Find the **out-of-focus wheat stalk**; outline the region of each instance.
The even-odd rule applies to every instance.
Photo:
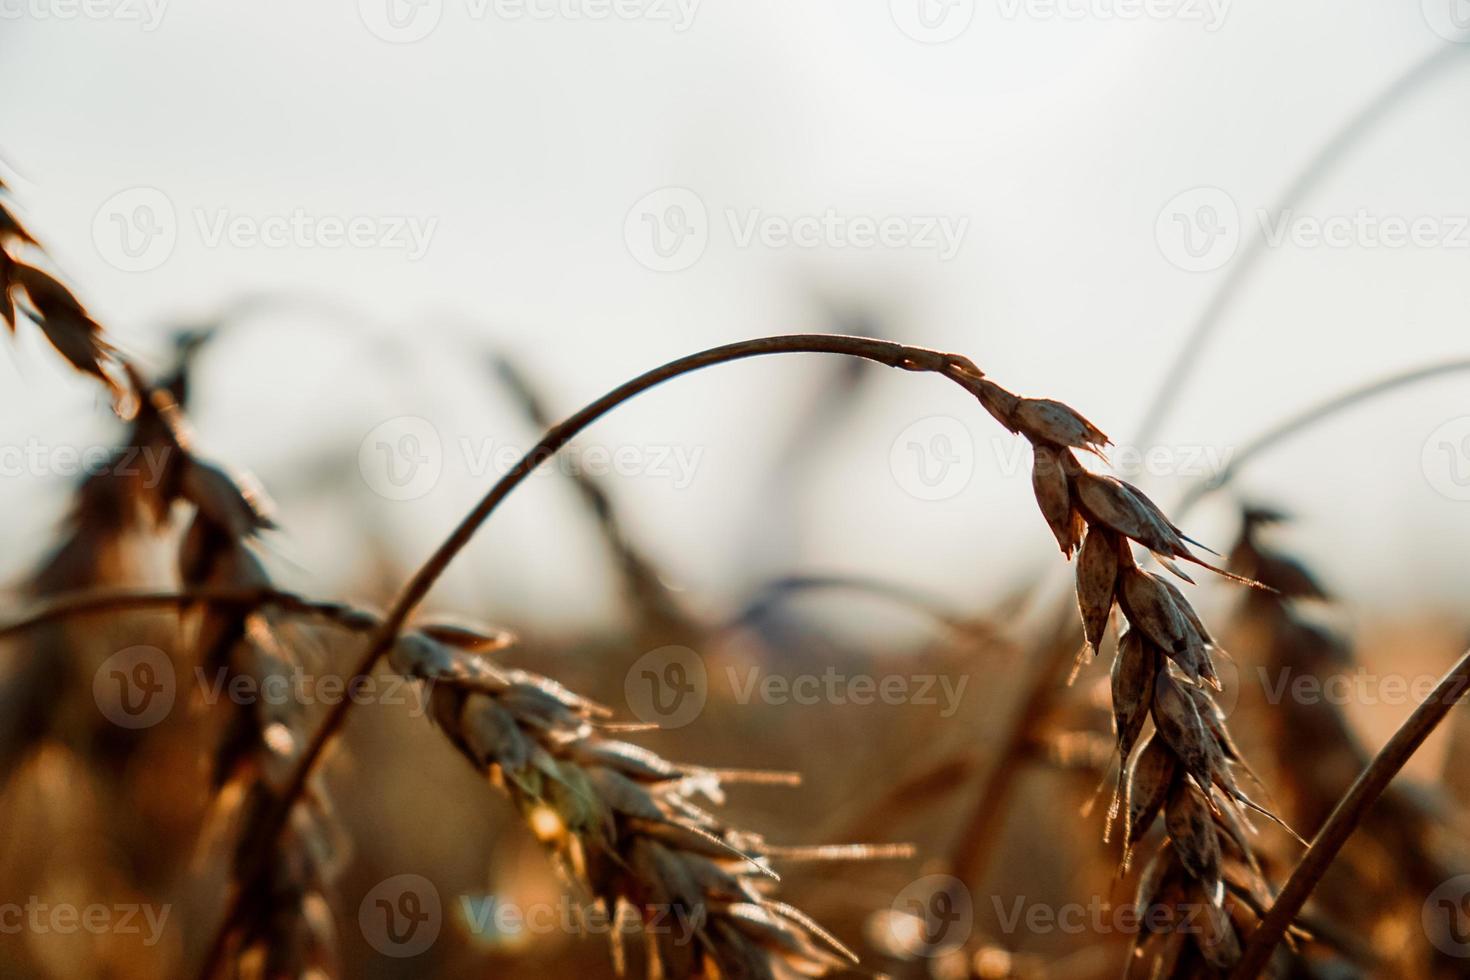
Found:
[[[336,601],[312,600],[297,593],[272,588],[220,586],[179,590],[95,589],[60,593],[35,604],[22,616],[0,624],[0,639],[17,635],[47,624],[103,614],[140,610],[173,610],[194,606],[216,606],[255,609],[275,607],[291,613],[318,618],[344,628],[360,632],[373,629],[378,618],[367,611]]]
[[[1232,980],[1250,980],[1264,969],[1306,900],[1371,807],[1379,799],[1402,768],[1470,688],[1470,651],[1444,675],[1429,697],[1417,707],[1358,778],[1318,834],[1252,935],[1245,952],[1231,975]]]
[[[1279,220],[1282,213],[1306,198],[1347,154],[1440,73],[1459,63],[1466,52],[1461,45],[1441,45],[1419,60],[1360,107],[1323,142],[1288,183],[1271,209],[1273,222]],[[1166,416],[1187,383],[1195,361],[1218,327],[1223,323],[1231,304],[1267,252],[1264,233],[1249,238],[1225,271],[1160,382],[1139,426],[1137,444],[1145,452],[1150,448]]]
[[[1325,898],[1326,910],[1344,910],[1355,929],[1372,931],[1374,921],[1387,920],[1418,908],[1426,895],[1457,873],[1435,845],[1435,837],[1449,840],[1455,835],[1436,832],[1440,817],[1426,806],[1422,795],[1391,787],[1359,817],[1369,832],[1361,842],[1377,860],[1344,861],[1347,878]],[[1328,592],[1304,563],[1272,549],[1264,540],[1264,530],[1287,519],[1280,511],[1250,506],[1243,513],[1241,534],[1230,554],[1230,567],[1274,587],[1276,595],[1253,593],[1248,599],[1239,618],[1259,638],[1266,662],[1282,681],[1295,672],[1321,678],[1346,671],[1353,662],[1348,643],[1300,614],[1297,603],[1331,601]],[[1303,829],[1325,827],[1333,820],[1332,807],[1352,789],[1351,783],[1371,762],[1341,709],[1329,699],[1288,697],[1271,712],[1272,742],[1279,747],[1281,775],[1293,792],[1296,815]],[[1459,966],[1452,961],[1439,964],[1446,976]],[[1407,971],[1425,965],[1398,962]],[[1421,954],[1432,958],[1437,951],[1428,949]]]
[[[233,945],[236,976],[335,976],[340,974],[330,904],[331,882],[339,862],[330,804],[320,786],[312,785],[288,811],[289,829],[279,836],[274,832],[265,871],[240,890],[239,913],[224,943]],[[139,416],[156,420],[166,462],[156,493],[160,521],[182,500],[194,509],[178,555],[178,576],[186,589],[272,592],[270,577],[254,552],[253,539],[262,531],[275,527],[261,493],[247,478],[234,476],[197,454],[193,435],[169,391],[148,385],[131,365],[125,367],[140,397]],[[240,882],[245,862],[260,852],[265,817],[274,812],[280,783],[305,736],[308,722],[304,705],[295,698],[226,701],[223,733],[213,753],[211,778],[222,818],[228,815],[236,831],[231,875]],[[203,603],[183,611],[194,627],[193,647],[200,669],[219,678],[226,687],[240,680],[267,691],[275,681],[289,683],[299,661],[279,633],[275,606]]]
[[[76,369],[103,382],[114,395],[115,404],[125,410],[127,389],[119,373],[120,363],[112,346],[105,338],[102,328],[65,285],[24,258],[25,251],[40,252],[37,240],[21,223],[8,202],[9,187],[0,179],[0,320],[12,333],[17,329],[18,313],[22,313],[38,326],[49,343]]]
[[[150,452],[159,465],[155,482],[121,479],[110,469],[86,481],[72,520],[73,534],[38,581],[41,595],[63,582],[79,588],[97,581],[89,574],[111,539],[144,523],[139,515],[148,514],[155,529],[166,525],[176,502],[188,503],[194,511],[177,563],[185,587],[269,590],[270,579],[252,550],[249,539],[272,525],[253,486],[200,457],[174,394],[167,385],[153,386],[104,338],[102,328],[65,285],[17,254],[26,249],[39,252],[37,241],[0,200],[0,318],[12,332],[22,310],[67,361],[106,384],[120,414],[134,417],[130,447]],[[291,826],[289,836],[272,826],[270,859],[244,892],[230,936],[256,963],[237,962],[237,970],[276,976],[301,976],[313,970],[330,977],[338,973],[332,922],[326,899],[334,860],[329,842],[330,809],[322,793],[301,785],[285,815]],[[229,703],[224,734],[214,753],[213,781],[238,826],[237,855],[258,853],[261,818],[274,812],[276,770],[287,772],[306,724],[301,704],[268,705],[260,698],[254,704]],[[194,609],[197,648],[204,669],[222,671],[228,684],[239,678],[263,685],[290,672],[295,657],[276,637],[269,610],[217,604]]]

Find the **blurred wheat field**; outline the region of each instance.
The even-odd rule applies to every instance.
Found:
[[[147,339],[106,318],[25,196],[32,180],[0,159],[0,313],[29,408],[56,394],[74,408],[7,421],[23,438],[0,446],[0,477],[34,499],[6,510],[15,576],[0,624],[0,970],[5,977],[376,978],[499,976],[1026,978],[1450,978],[1470,975],[1470,723],[1457,705],[1470,681],[1469,627],[1452,561],[1425,553],[1413,577],[1366,545],[1393,536],[1470,499],[1469,354],[1386,360],[1369,377],[1308,363],[1288,398],[1247,376],[1216,410],[1235,434],[1179,436],[1180,406],[1211,378],[1225,313],[1284,262],[1281,242],[1348,229],[1365,253],[1394,225],[1448,249],[1454,214],[1323,220],[1307,203],[1463,62],[1462,24],[1424,6],[1435,42],[1324,133],[1254,217],[1217,186],[1182,191],[1158,213],[1157,250],[1179,272],[1211,275],[1200,310],[1181,315],[1162,376],[1129,351],[1059,334],[1049,358],[1019,365],[1002,329],[926,346],[923,307],[889,284],[804,278],[811,315],[796,333],[757,323],[730,343],[679,343],[648,359],[633,327],[591,344],[508,344],[496,326],[429,310],[409,328],[370,332],[371,303],[269,284]],[[780,249],[809,235],[862,281],[870,246],[955,258],[971,221],[928,210],[718,213],[713,197],[670,182],[623,215],[623,244],[642,272],[679,276],[699,261],[723,221],[739,248]],[[143,272],[158,235],[216,234],[241,249],[283,234],[299,249],[350,239],[423,257],[438,223],[387,207],[379,216],[176,217],[168,194],[138,184],[118,222],[102,207],[91,234],[113,268]],[[894,29],[934,51],[965,35],[976,5],[892,6]],[[412,45],[440,27],[437,3],[382,17],[361,15],[379,42]],[[676,494],[704,481],[750,506],[693,519]],[[1143,419],[1102,418],[1083,402],[1088,390],[1125,391]],[[1367,520],[1325,527],[1313,494],[1354,498]],[[830,564],[810,561],[819,524],[853,514]],[[1393,429],[1374,413],[1433,396],[1415,431]],[[1380,503],[1372,480],[1407,471],[1423,493]],[[1243,362],[1274,371],[1289,357],[1260,345]],[[734,421],[722,442],[688,437],[691,426]],[[1364,430],[1350,453],[1335,443],[1348,425]],[[1049,16],[1023,3],[1001,19]],[[974,581],[950,581],[957,553]]]

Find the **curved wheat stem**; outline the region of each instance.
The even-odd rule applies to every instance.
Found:
[[[365,678],[397,639],[410,615],[454,559],[503,500],[535,470],[584,429],[623,402],[674,377],[718,364],[776,353],[829,353],[860,357],[902,369],[940,373],[967,387],[981,374],[968,359],[956,355],[874,339],[815,334],[768,337],[725,345],[671,361],[620,385],[555,426],[500,479],[411,578],[366,645],[366,649],[352,671],[355,679]],[[262,819],[259,844],[227,906],[222,923],[208,951],[200,976],[212,977],[223,958],[228,936],[242,910],[243,897],[263,872],[271,843],[285,827],[294,803],[304,791],[315,768],[348,715],[347,699],[334,703],[297,758],[296,764],[273,808]]]

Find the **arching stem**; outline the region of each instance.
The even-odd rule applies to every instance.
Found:
[[[618,386],[553,427],[508,472],[504,474],[413,575],[369,639],[355,668],[352,683],[361,683],[391,647],[411,614],[500,503],[542,464],[591,424],[620,404],[672,378],[718,364],[778,353],[829,353],[863,358],[909,371],[938,373],[963,386],[982,375],[973,363],[962,356],[875,339],[825,334],[801,334],[760,338],[716,347],[671,361]],[[229,935],[248,895],[267,870],[267,852],[287,824],[293,806],[301,796],[329,744],[344,724],[353,699],[335,701],[303,750],[291,774],[262,823],[258,848],[245,859],[243,871],[205,958],[199,977],[208,980],[218,971],[227,948]]]

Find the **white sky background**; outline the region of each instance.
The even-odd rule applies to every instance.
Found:
[[[661,20],[476,17],[468,0],[445,0],[438,28],[417,43],[389,44],[367,29],[355,3],[168,3],[153,31],[121,17],[57,19],[68,0],[0,0],[0,155],[15,169],[18,204],[59,265],[127,350],[158,361],[165,327],[263,291],[307,292],[352,314],[305,311],[252,318],[202,361],[195,415],[210,454],[256,472],[278,498],[286,531],[272,543],[283,575],[313,591],[332,592],[366,522],[380,523],[411,559],[424,556],[485,486],[456,451],[460,437],[526,446],[533,437],[473,360],[473,342],[513,352],[564,412],[660,361],[709,345],[767,333],[830,328],[819,299],[874,309],[897,339],[966,352],[1008,388],[1069,401],[1126,444],[1167,364],[1228,267],[1193,273],[1172,265],[1155,234],[1160,211],[1179,193],[1205,184],[1228,192],[1247,236],[1297,170],[1356,109],[1447,40],[1429,28],[1439,5],[1234,2],[1215,31],[1189,16],[1110,19],[1115,0],[1070,0],[1059,17],[1044,3],[979,2],[969,28],[946,44],[921,44],[900,30],[888,3],[703,0],[684,32]],[[1030,495],[1027,469],[1006,475],[1012,444],[974,402],[944,382],[883,370],[851,414],[819,447],[818,474],[789,502],[798,534],[762,541],[752,532],[791,413],[801,411],[828,364],[809,356],[722,367],[644,397],[600,425],[587,440],[602,446],[675,447],[702,453],[692,485],[644,475],[612,482],[642,541],[703,601],[720,606],[768,575],[819,568],[879,575],[968,602],[994,597],[1018,576],[1060,563]],[[1455,247],[1275,247],[1243,289],[1163,435],[1170,446],[1224,453],[1286,414],[1351,385],[1442,358],[1470,356],[1470,229]],[[1302,516],[1288,539],[1355,602],[1454,601],[1470,583],[1470,504],[1441,494],[1421,457],[1432,432],[1470,412],[1470,374],[1404,392],[1344,416],[1253,466],[1240,487]],[[1367,212],[1405,218],[1470,216],[1469,44],[1464,55],[1372,133],[1295,209],[1313,219]],[[610,608],[600,549],[571,496],[550,477],[519,493],[456,568],[440,600],[547,609],[571,624]],[[106,437],[105,408],[87,382],[58,370],[29,334],[0,360],[0,444],[88,445]],[[827,208],[847,217],[938,215],[969,222],[957,255],[946,261],[926,248],[739,247],[725,215],[820,216]],[[316,217],[409,215],[438,222],[421,260],[387,249],[208,245],[198,215],[261,219],[298,210]],[[376,424],[402,414],[431,418],[449,449],[443,477],[427,496],[399,503],[374,497],[356,471],[358,444]],[[666,185],[693,189],[709,212],[709,247],[690,269],[658,273],[638,264],[623,228],[634,202]],[[115,269],[93,239],[94,216],[114,194],[140,185],[161,189],[178,213],[178,243],[163,264],[142,273]],[[933,415],[957,418],[973,437],[974,474],[962,491],[942,501],[918,500],[895,475],[889,452],[905,427]],[[12,577],[44,547],[69,480],[33,471],[0,479]],[[347,503],[314,500],[292,476],[311,462],[340,472]],[[1222,508],[1191,523],[1222,547],[1232,531]],[[1169,476],[1145,481],[1167,507],[1185,483]]]

